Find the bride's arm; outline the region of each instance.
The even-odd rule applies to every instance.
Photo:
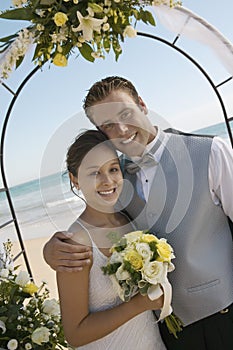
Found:
[[[61,307],[63,327],[64,327],[65,336],[69,344],[76,347],[81,346],[94,341],[105,336],[113,331],[123,324],[142,312],[147,310],[158,309],[162,308],[163,299],[161,298],[152,302],[147,296],[143,297],[139,293],[128,302],[107,310],[93,313],[89,313],[89,273],[91,267],[87,266],[82,271],[75,273],[57,272],[57,280]],[[103,289],[103,296],[105,292]]]

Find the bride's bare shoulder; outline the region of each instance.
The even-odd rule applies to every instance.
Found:
[[[87,230],[76,221],[69,227],[68,231],[73,233],[72,239],[73,244],[80,244],[90,246],[92,246],[91,240]]]

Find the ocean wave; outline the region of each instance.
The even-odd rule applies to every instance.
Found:
[[[70,202],[79,202],[80,200],[80,205],[82,204],[83,206],[83,202],[79,198],[75,197],[68,197],[70,198],[66,198],[62,199],[49,202],[45,203],[46,207],[50,208],[58,206],[63,205]]]

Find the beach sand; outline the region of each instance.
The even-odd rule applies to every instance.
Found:
[[[56,285],[56,275],[55,271],[50,268],[46,263],[43,258],[43,247],[49,237],[40,237],[42,238],[37,238],[24,241],[25,250],[31,270],[34,282],[38,287],[42,281],[45,281],[50,292],[50,297],[58,299],[58,295]],[[26,265],[25,267],[23,255],[22,255],[16,260],[15,265],[21,265],[19,269],[22,270],[26,270]],[[16,240],[13,244],[13,249],[12,249],[14,256],[20,251],[20,245]]]
[[[58,296],[56,285],[56,273],[46,263],[43,258],[43,246],[56,231],[66,230],[75,219],[74,213],[67,211],[63,215],[59,214],[53,218],[49,217],[42,218],[43,220],[31,222],[27,224],[19,224],[20,229],[23,242],[24,245],[34,281],[38,285],[40,285],[42,281],[45,281],[50,292],[51,297],[57,298]],[[13,224],[9,225],[1,230],[1,242],[5,242],[9,238],[13,244],[13,256],[17,255],[21,249],[17,238],[16,231]],[[23,255],[22,255],[15,261],[15,265],[21,265],[19,270],[26,270]]]

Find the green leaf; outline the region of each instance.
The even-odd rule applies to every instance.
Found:
[[[38,55],[42,48],[43,48],[45,47],[41,44],[37,44],[36,46],[32,60],[33,62],[37,57],[38,59]]]
[[[152,25],[155,26],[156,24],[156,23],[153,16],[151,12],[147,11],[145,11],[146,15],[147,21],[148,22]]]
[[[81,48],[80,46],[79,49],[79,50],[82,56],[87,60],[91,62],[94,62],[95,60],[95,58],[90,54],[94,51],[93,50],[90,45],[86,44],[88,43],[83,43]]]
[[[36,18],[32,11],[28,8],[18,8],[16,9],[10,10],[2,13],[1,15],[0,13],[0,18],[14,20],[27,20],[29,21],[35,18]]]
[[[143,22],[147,24],[149,23],[154,26],[156,25],[153,15],[152,16],[151,12],[142,10],[141,12],[140,10],[140,18]]]
[[[103,7],[95,3],[88,3],[88,6],[96,13],[103,13]]]
[[[41,0],[40,3],[42,5],[49,5],[49,6],[53,4],[54,2],[55,4],[55,0]]]
[[[102,269],[102,270],[104,274],[109,275],[115,274],[118,269],[121,265],[121,263],[119,262],[115,263],[109,264],[100,268]]]
[[[17,33],[6,37],[0,38],[0,42],[7,42],[17,37],[19,35]]]
[[[10,43],[6,43],[2,45],[0,45],[0,48],[2,48],[0,51],[0,53],[4,53],[2,52],[6,51],[6,49],[10,46],[11,42]]]
[[[122,52],[121,46],[120,45],[118,41],[117,42],[113,42],[112,46],[115,54],[115,60],[117,61],[119,57]]]
[[[18,68],[21,64],[23,62],[24,56],[22,56],[18,58],[16,62],[16,68]]]

